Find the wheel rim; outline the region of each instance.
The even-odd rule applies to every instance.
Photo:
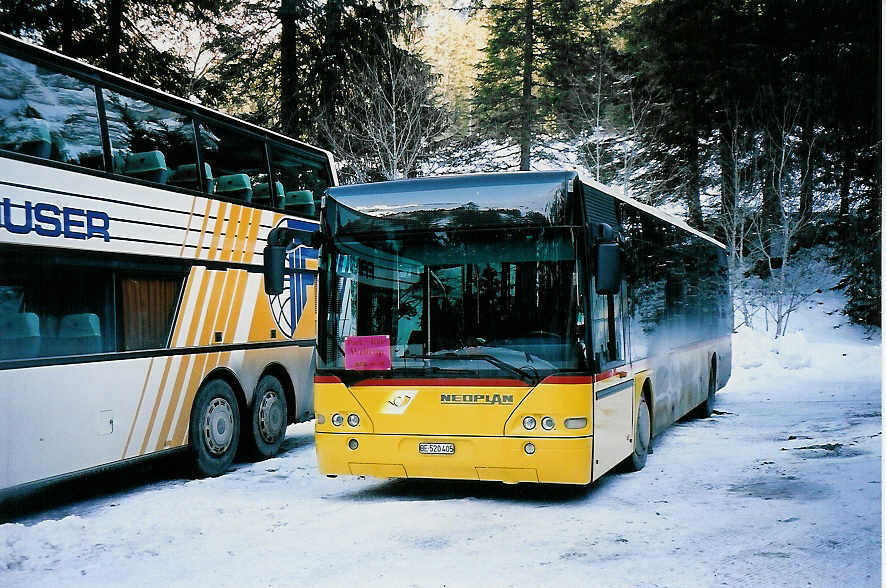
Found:
[[[651,425],[648,409],[644,403],[638,414],[636,448],[636,454],[640,456],[646,455],[648,451]]]
[[[203,434],[205,445],[210,453],[217,456],[225,453],[233,441],[234,427],[234,412],[229,402],[223,398],[216,397],[211,400],[204,415],[203,426]]]
[[[261,397],[258,413],[258,430],[263,440],[267,443],[273,443],[279,439],[284,418],[283,413],[283,405],[277,392],[273,390],[269,390]]]

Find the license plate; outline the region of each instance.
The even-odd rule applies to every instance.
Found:
[[[454,443],[419,443],[419,452],[423,454],[439,454],[443,455],[454,454],[455,450]]]

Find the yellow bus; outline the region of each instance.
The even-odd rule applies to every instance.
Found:
[[[329,153],[5,35],[0,35],[0,374],[0,497],[41,484],[167,452],[189,451],[199,476],[224,473],[240,447],[261,458],[276,454],[288,423],[312,418],[316,326],[314,292],[317,252],[304,247],[288,253],[286,291],[269,298],[262,287],[262,248],[271,229],[281,226],[311,230],[318,226],[320,196],[337,181]]]
[[[732,309],[723,245],[673,217],[568,171],[453,176],[329,188],[321,216],[319,294],[318,367],[315,379],[316,447],[320,472],[393,478],[439,478],[588,484],[621,463],[634,470],[644,467],[654,435],[695,408],[701,416],[711,415],[715,393],[730,377]]]

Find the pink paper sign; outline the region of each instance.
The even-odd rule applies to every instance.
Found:
[[[345,338],[345,369],[350,370],[390,370],[392,366],[390,341],[388,335],[375,335],[373,336],[351,336]]]

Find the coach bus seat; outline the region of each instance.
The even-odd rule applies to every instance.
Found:
[[[287,192],[283,201],[283,210],[297,214],[312,216],[314,213],[314,202],[313,193],[309,190],[300,190]]]
[[[2,138],[0,144],[3,148],[25,154],[43,158],[50,158],[52,147],[49,125],[46,120],[37,118],[25,118],[11,117],[5,121],[1,130]]]
[[[197,172],[197,164],[184,164],[178,166],[169,180],[168,184],[200,191],[200,179]],[[204,162],[204,174],[209,188],[208,192],[211,193],[214,186],[214,180],[211,168],[209,164]]]
[[[251,202],[252,196],[252,188],[251,181],[248,175],[244,173],[236,174],[218,176],[216,184],[216,194],[224,197],[243,201],[244,202]]]
[[[28,312],[24,313],[12,313],[0,316],[0,359],[7,359],[36,357],[40,350],[40,329],[38,316],[34,313]]]
[[[131,153],[126,157],[123,173],[129,176],[157,183],[166,183],[169,172],[167,168],[164,154],[158,150],[154,151]]]
[[[271,205],[271,201],[269,192],[268,183],[264,182],[255,185],[253,193],[253,202],[259,204],[269,206]],[[283,185],[279,180],[274,183],[275,189],[277,200],[282,202],[285,192]]]
[[[61,355],[90,353],[96,353],[102,350],[101,330],[99,317],[92,313],[66,314],[59,323],[57,342],[57,353]]]

